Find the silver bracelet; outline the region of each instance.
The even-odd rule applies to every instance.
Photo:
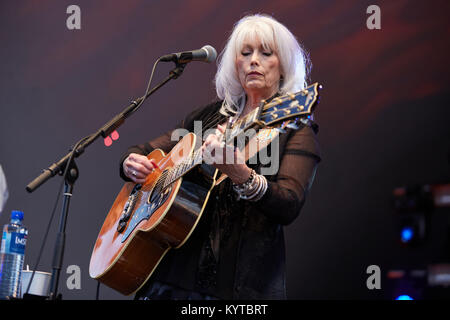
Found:
[[[261,191],[262,187],[261,178],[260,180],[260,175],[256,175],[255,179],[255,183],[252,189],[247,192],[243,192],[242,196],[245,200],[249,200],[253,198]]]
[[[237,194],[237,200],[242,199],[252,201],[256,201],[260,200],[265,193],[267,189],[267,179],[263,176],[255,173],[254,177],[247,181],[251,183],[244,184],[238,185],[233,184],[233,188]]]
[[[261,191],[260,190],[254,199],[249,200],[255,202],[260,200],[264,195],[266,192],[268,187],[268,183],[266,178],[264,176],[260,175],[262,182],[262,186],[263,184]]]
[[[237,191],[241,191],[243,192],[249,190],[253,185],[255,181],[256,173],[253,169],[251,169],[251,173],[249,178],[244,183],[238,184],[233,183],[233,188]]]

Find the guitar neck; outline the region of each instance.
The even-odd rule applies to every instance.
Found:
[[[184,175],[186,174],[196,166],[202,163],[202,152],[200,147],[189,157],[168,170],[166,174],[165,180],[164,187],[168,186]],[[253,126],[257,126],[255,120],[259,113],[259,108],[257,108],[241,119],[240,119],[234,124],[232,128],[228,128],[224,137],[224,142],[228,143],[232,142],[234,138],[240,134],[245,130]]]
[[[191,156],[179,163],[167,171],[164,184],[164,188],[168,186],[174,182],[187,173],[202,162],[202,155],[201,148],[197,149]]]

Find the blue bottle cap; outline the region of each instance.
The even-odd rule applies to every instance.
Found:
[[[14,219],[23,220],[24,216],[24,213],[22,211],[14,210],[11,213],[11,219]]]

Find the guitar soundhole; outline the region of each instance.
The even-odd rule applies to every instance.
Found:
[[[165,201],[170,193],[171,189],[171,186],[164,188],[164,183],[159,183],[159,181],[158,181],[153,189],[149,198],[149,203],[153,206],[155,206],[160,207]]]

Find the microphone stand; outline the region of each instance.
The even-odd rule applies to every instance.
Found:
[[[104,125],[96,132],[81,142],[76,150],[72,150],[57,162],[44,169],[42,173],[26,186],[26,190],[31,193],[48,180],[57,174],[62,175],[67,165],[69,167],[65,178],[65,183],[63,201],[63,207],[61,213],[58,232],[54,250],[49,298],[51,300],[61,300],[61,294],[57,294],[59,278],[64,254],[65,242],[65,235],[66,223],[69,209],[70,199],[72,196],[73,187],[79,173],[74,159],[84,153],[85,149],[97,139],[101,136],[105,138],[124,123],[127,118],[136,111],[143,101],[172,79],[176,79],[181,75],[187,63],[176,63],[175,68],[170,71],[168,77],[166,78],[143,96],[137,99],[132,101],[130,105]],[[67,163],[71,157],[73,151],[72,162]],[[30,284],[32,282],[35,270],[34,269]]]

